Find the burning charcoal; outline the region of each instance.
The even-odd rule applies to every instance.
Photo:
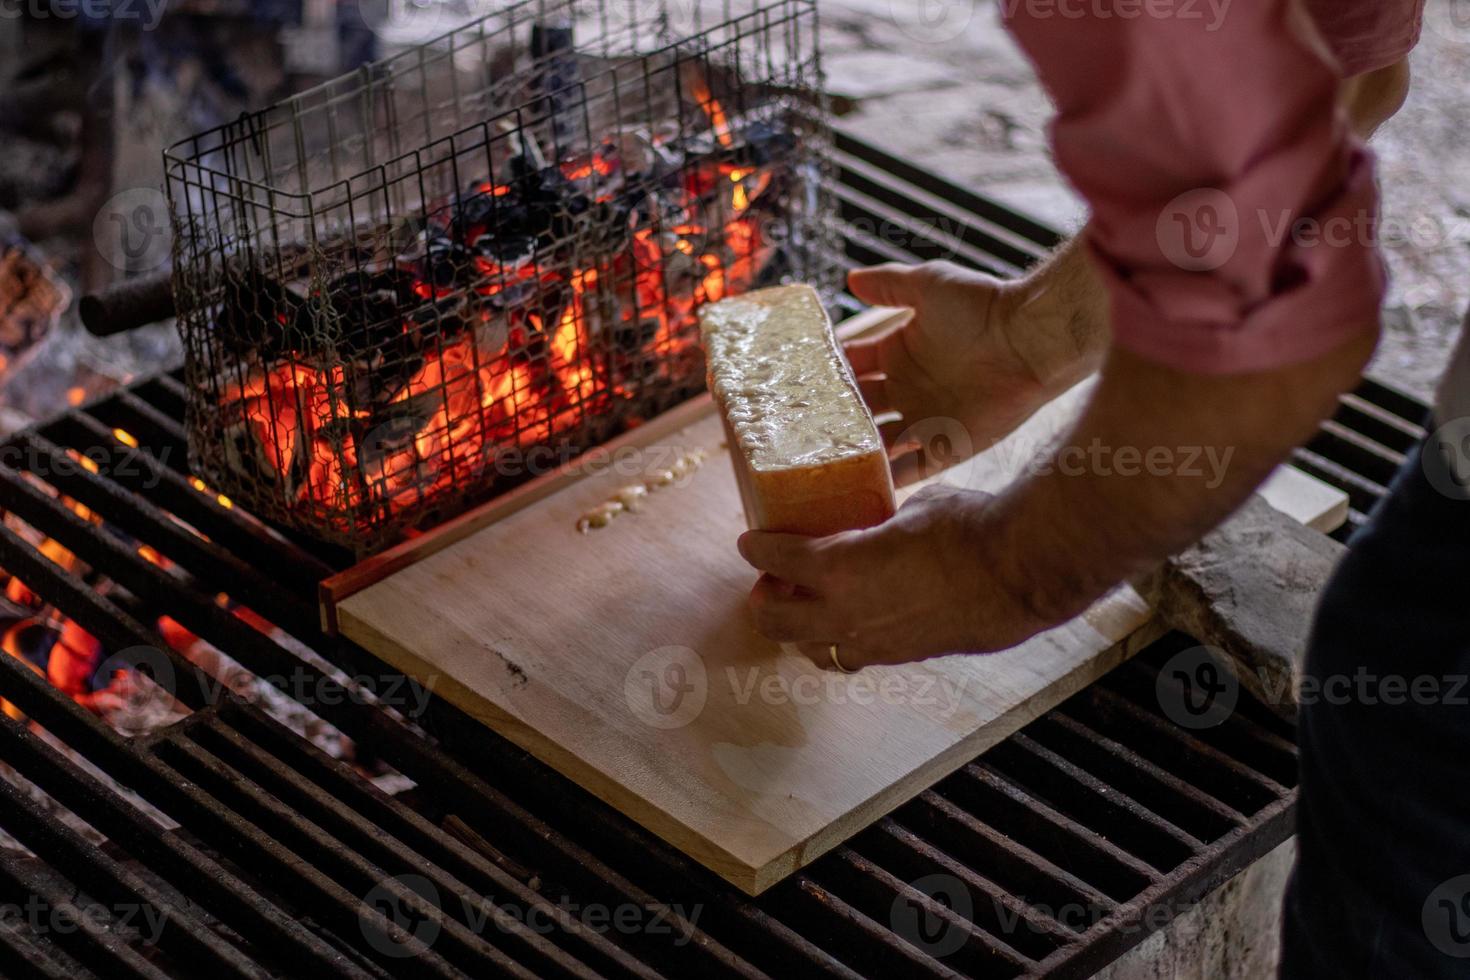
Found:
[[[616,169],[625,183],[637,181],[656,182],[677,171],[683,163],[682,155],[671,145],[657,142],[653,134],[646,128],[621,130],[607,141],[608,147],[603,154],[616,161]]]
[[[465,247],[449,237],[435,234],[426,236],[423,242],[423,254],[418,263],[423,279],[431,285],[434,290],[450,289],[467,277],[472,266],[472,257]]]
[[[402,307],[415,304],[418,300],[414,290],[415,280],[408,271],[396,268],[387,268],[375,271],[353,270],[330,281],[327,286],[327,299],[339,315],[350,317],[363,326],[370,326],[394,318]]]
[[[373,272],[357,270],[344,274],[331,281],[326,288],[326,300],[336,317],[342,347],[350,352],[371,350],[381,345],[397,342],[404,333],[402,310],[416,306],[421,302],[414,289],[415,277],[406,270],[389,268]]]
[[[451,232],[457,241],[471,250],[473,254],[501,264],[518,261],[534,251],[537,235],[529,226],[530,217],[523,201],[523,188],[517,183],[493,185],[485,181],[467,192],[451,224]]]
[[[385,469],[396,471],[399,467],[387,463],[401,453],[411,451],[415,435],[429,422],[425,415],[402,410],[398,405],[389,410],[384,412],[367,426],[361,427],[364,431],[354,441],[359,459],[365,471],[370,474],[384,475]]]
[[[588,213],[593,203],[556,167],[546,167],[521,174],[513,184],[520,197],[520,204],[524,209],[520,226],[502,226],[496,229],[496,237],[501,239],[508,231],[513,235],[527,235],[533,237],[541,248],[547,249],[573,233],[580,217]],[[522,166],[521,158],[513,158],[513,169]],[[496,257],[504,259],[507,255],[500,253]]]
[[[225,276],[223,283],[224,296],[214,323],[215,336],[224,347],[234,353],[257,352],[263,359],[270,360],[287,352],[309,327],[306,297],[252,266]]]
[[[252,430],[254,422],[242,420],[226,427],[222,440],[224,461],[233,472],[253,482],[283,486],[288,494],[294,482],[289,473],[283,474],[277,469],[276,460],[270,459]],[[296,468],[296,459],[284,460],[284,468],[289,471]]]
[[[752,167],[763,168],[783,164],[792,158],[798,146],[797,136],[790,128],[781,126],[772,121],[764,119],[752,119],[740,126],[736,133],[735,160],[741,168]]]
[[[562,19],[554,22],[544,21],[533,24],[530,44],[532,57],[536,60],[528,87],[531,97],[544,96],[536,103],[538,112],[546,115],[553,145],[563,149],[571,146],[578,133],[577,107],[585,95],[580,85],[581,79],[580,65],[574,49],[574,32],[570,21]]]
[[[612,331],[613,343],[619,352],[625,354],[636,353],[652,343],[658,332],[661,322],[657,316],[648,316],[634,322],[630,319],[616,326]]]

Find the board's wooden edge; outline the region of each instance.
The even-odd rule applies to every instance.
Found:
[[[437,697],[442,697],[681,852],[690,855],[698,864],[754,898],[903,804],[1128,659],[1161,635],[1163,628],[1138,594],[1124,586],[1120,593],[1102,599],[1099,604],[1113,602],[1133,613],[1134,622],[1110,645],[1039,690],[1017,708],[961,738],[810,837],[793,843],[758,867],[752,865],[643,799],[600,771],[582,766],[579,758],[529,724],[461,684],[454,676],[432,669],[417,655],[344,608],[342,612],[359,638],[371,637],[371,646],[397,668],[419,679]]]
[[[576,481],[588,471],[584,456],[577,458],[445,523],[356,564],[318,583],[319,609],[323,632],[330,636],[340,635],[338,605],[347,597],[517,511],[539,501]],[[698,396],[596,448],[609,453],[645,446],[651,441],[678,431],[707,415],[714,407],[708,395]],[[910,312],[905,308],[873,307],[845,319],[833,329],[838,339],[845,342],[875,333],[901,321]]]
[[[723,875],[753,898],[889,814],[1063,702],[1132,657],[1167,632],[1164,626],[1146,607],[1140,611],[1140,620],[1130,631],[1083,664],[1061,677],[1003,716],[989,722],[931,758],[929,764],[917,768],[779,856],[741,880]],[[1128,593],[1141,605],[1144,600],[1129,588]]]
[[[673,408],[574,459],[447,522],[354,565],[318,584],[322,629],[330,636],[340,635],[338,605],[348,597],[510,515],[536,503],[595,471],[596,461],[587,459],[595,451],[597,459],[608,458],[625,449],[646,447],[658,439],[676,433],[713,412],[713,401],[704,393]]]
[[[1340,527],[1348,518],[1350,501],[1347,493],[1290,464],[1282,464],[1275,469],[1256,491],[1271,506],[1308,527],[1323,533],[1330,533]]]

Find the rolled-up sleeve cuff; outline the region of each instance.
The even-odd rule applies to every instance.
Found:
[[[1114,342],[1132,353],[1182,371],[1206,375],[1265,371],[1311,360],[1332,351],[1377,322],[1387,279],[1376,247],[1377,199],[1370,156],[1361,154],[1336,199],[1293,227],[1282,217],[1262,211],[1237,213],[1240,222],[1263,222],[1242,237],[1256,240],[1269,225],[1285,240],[1274,249],[1261,249],[1254,259],[1268,264],[1245,278],[1271,284],[1266,294],[1241,295],[1238,262],[1216,271],[1189,271],[1180,267],[1130,269],[1118,262],[1090,235],[1091,252],[1110,291]]]

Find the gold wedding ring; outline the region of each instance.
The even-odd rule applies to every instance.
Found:
[[[858,672],[844,666],[841,662],[838,655],[838,644],[831,644],[829,647],[829,655],[832,665],[840,672],[846,674],[852,674]]]

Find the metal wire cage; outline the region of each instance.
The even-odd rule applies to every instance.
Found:
[[[207,481],[266,518],[366,554],[584,450],[692,394],[704,383],[695,311],[702,302],[789,277],[831,286],[836,268],[823,221],[829,128],[820,89],[815,0],[725,4],[715,24],[702,24],[698,10],[611,0],[533,0],[500,9],[422,46],[175,145],[164,154],[174,230],[174,286],[185,353],[191,464]]]

